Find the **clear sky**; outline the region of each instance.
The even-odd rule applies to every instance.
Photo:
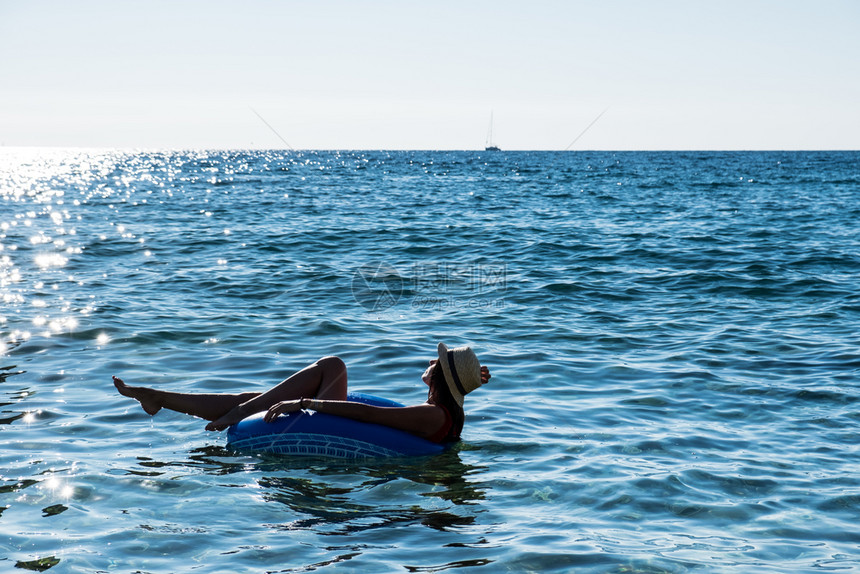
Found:
[[[609,109],[571,149],[860,149],[860,0],[665,0],[551,1],[391,0],[241,1],[0,0],[0,145],[159,148],[277,148],[285,146],[254,110],[295,149],[476,149],[484,146],[492,110],[495,142],[504,149],[565,149],[603,110]]]

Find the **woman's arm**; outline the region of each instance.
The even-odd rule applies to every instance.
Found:
[[[382,407],[360,403],[344,401],[306,399],[279,402],[271,407],[263,418],[267,423],[275,420],[279,414],[294,412],[303,408],[365,422],[379,424],[408,432],[424,438],[434,435],[445,422],[445,414],[441,407],[429,404],[403,407]]]

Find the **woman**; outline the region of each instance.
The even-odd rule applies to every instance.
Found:
[[[212,394],[178,393],[143,387],[130,387],[115,375],[112,380],[121,394],[138,400],[147,414],[154,415],[163,407],[211,421],[205,429],[221,431],[255,413],[266,411],[264,420],[272,422],[281,414],[307,409],[366,422],[380,424],[405,431],[437,443],[453,442],[459,440],[464,420],[463,405],[464,396],[489,381],[491,376],[487,367],[481,366],[474,352],[468,347],[449,349],[442,343],[438,343],[438,359],[431,360],[421,379],[429,386],[428,400],[420,405],[401,407],[381,407],[347,401],[347,375],[345,363],[336,356],[325,357],[306,367],[264,393]]]

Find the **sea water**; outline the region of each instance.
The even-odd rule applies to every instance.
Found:
[[[0,160],[0,570],[70,572],[799,572],[860,570],[860,350],[860,152],[389,152],[219,151],[151,152],[3,149]],[[347,362],[351,388],[416,405],[427,397],[420,376],[439,342],[472,346],[494,375],[490,383],[467,397],[463,441],[444,455],[414,459],[345,461],[264,456],[227,449],[224,434],[205,432],[203,420],[164,411],[151,418],[134,401],[116,394],[110,376],[177,392],[261,391],[323,355],[338,355]]]

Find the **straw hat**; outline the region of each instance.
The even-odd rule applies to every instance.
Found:
[[[482,385],[481,376],[481,368],[479,360],[471,348],[467,346],[450,349],[441,341],[438,345],[438,363],[442,368],[448,387],[457,403],[462,407],[464,396]]]

